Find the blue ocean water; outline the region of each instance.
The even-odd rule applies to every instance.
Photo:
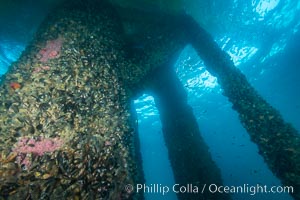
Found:
[[[291,123],[299,132],[300,128],[299,114],[300,110],[300,73],[298,55],[300,44],[299,19],[300,1],[265,1],[261,0],[249,2],[241,1],[232,1],[233,5],[231,10],[224,11],[230,16],[235,15],[235,19],[222,18],[226,21],[219,21],[226,31],[218,31],[214,33],[220,46],[230,54],[237,67],[245,74],[250,82],[263,97],[273,106],[280,111],[286,121]],[[205,70],[205,66],[194,50],[188,46],[183,51],[174,67],[188,94],[189,103],[192,107],[200,128],[201,133],[209,147],[214,160],[220,168],[225,185],[236,186],[245,184],[254,185],[258,184],[265,185],[281,185],[280,181],[274,176],[258,153],[257,146],[251,142],[247,133],[240,123],[236,112],[232,110],[230,102],[221,94],[221,90],[216,78],[212,76]],[[165,162],[168,153],[156,148],[158,144],[164,144],[161,131],[161,126],[153,99],[146,94],[135,101],[140,121],[140,128],[141,148],[144,160],[152,159],[157,165],[147,168],[148,164],[144,162],[146,182],[150,183],[157,183],[166,182],[170,185],[174,184],[174,179],[170,177],[170,164]],[[253,196],[246,194],[233,194],[232,198],[237,200],[242,199],[280,200],[285,199],[293,199],[287,194],[257,194]],[[164,199],[177,199],[173,194],[168,194]],[[147,199],[157,199],[156,195],[146,194]],[[152,133],[144,132],[151,127]],[[157,176],[152,174],[165,174],[165,176]]]
[[[269,103],[280,111],[286,121],[291,123],[300,132],[300,121],[299,117],[300,109],[300,70],[298,61],[300,44],[300,0],[255,0],[251,1],[231,0],[226,6],[218,1],[212,1],[210,9],[214,25],[206,25],[220,46],[230,54],[237,67],[245,74],[250,82]],[[174,69],[177,73],[188,94],[189,104],[193,109],[199,125],[201,133],[209,147],[214,160],[220,168],[225,185],[261,184],[266,185],[280,185],[280,181],[272,174],[259,154],[256,145],[250,141],[248,134],[241,125],[236,112],[231,109],[231,105],[222,94],[216,78],[207,72],[203,63],[191,47],[187,46],[182,52],[175,65]],[[153,184],[174,185],[174,180],[162,134],[159,115],[152,97],[146,94],[138,98],[135,102],[139,120],[139,130],[144,171],[147,184]],[[1,25],[0,34],[0,74],[5,74],[10,64],[18,58],[28,42],[32,37],[38,25],[46,14],[48,9],[43,6],[38,6],[30,0],[31,3],[16,7],[12,6],[12,11],[1,13],[0,21]],[[252,199],[271,200],[292,199],[288,194],[257,194],[253,196],[246,194],[234,194],[232,199]],[[146,199],[162,199],[161,194],[145,194]],[[163,199],[177,199],[176,195],[169,192]]]

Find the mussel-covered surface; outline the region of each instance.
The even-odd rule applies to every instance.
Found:
[[[172,64],[168,63],[184,45],[190,43],[204,62],[208,71],[212,74],[218,77],[218,81],[224,91],[223,93],[233,105],[233,109],[237,111],[242,124],[249,134],[252,141],[258,145],[259,152],[273,173],[281,180],[284,185],[290,185],[294,187],[294,193],[290,194],[296,198],[300,198],[300,136],[296,129],[290,124],[285,122],[280,113],[267,102],[258,93],[249,83],[246,78],[241,72],[233,63],[229,55],[221,49],[210,35],[203,29],[189,16],[178,14],[155,13],[155,18],[152,13],[129,12],[135,14],[128,14],[128,10],[119,10],[120,14],[125,22],[123,22],[127,36],[131,39],[134,59],[139,58],[133,62],[140,64],[137,66],[148,66],[153,72],[156,67],[160,67]],[[154,82],[159,80],[160,76],[156,74],[151,76],[151,73],[144,73],[147,75],[140,85],[144,84],[144,88],[151,88]],[[162,81],[157,89],[157,94],[165,89],[160,86],[166,87],[167,83]],[[176,171],[184,172],[179,165],[172,165],[176,179]],[[180,160],[180,156],[170,155],[175,157],[174,161]],[[172,100],[165,105],[170,107]],[[176,94],[172,92],[173,98],[177,99],[174,94]],[[173,116],[177,111],[172,111]],[[169,150],[169,154],[175,153]],[[173,87],[178,87],[175,83]],[[193,142],[187,142],[189,145]]]
[[[0,91],[0,197],[10,199],[122,199],[133,198],[131,194],[124,190],[124,185],[134,182],[135,164],[132,158],[131,142],[133,132],[129,125],[129,98],[120,78],[120,69],[124,70],[125,64],[122,53],[121,26],[118,19],[109,5],[102,3],[95,4],[91,1],[71,1],[55,9],[43,22],[35,38],[23,53],[18,61],[12,65],[10,70],[2,80]]]
[[[224,96],[228,97],[228,99],[232,104],[232,108],[238,112],[240,120],[243,126],[249,134],[252,141],[257,144],[260,154],[264,159],[271,171],[281,180],[283,185],[293,186],[294,190],[291,194],[296,199],[300,199],[300,136],[298,131],[290,124],[284,121],[284,120],[280,113],[260,96],[256,90],[250,85],[246,78],[239,69],[235,67],[229,56],[224,52],[220,50],[217,45],[209,35],[203,31],[198,30],[198,34],[194,33],[194,36],[191,40],[199,54],[203,59],[207,67],[207,70],[218,77],[218,81],[222,87]]]
[[[138,157],[134,148],[134,131],[131,127],[129,110],[131,97],[140,89],[145,90],[151,83],[151,72],[157,67],[166,66],[189,41],[204,61],[208,70],[216,75],[224,91],[224,95],[228,97],[252,139],[258,146],[261,154],[270,168],[285,184],[295,186],[295,191],[299,191],[300,141],[297,131],[283,120],[279,113],[265,101],[249,84],[239,70],[234,67],[228,56],[216,44],[210,36],[187,16],[156,13],[158,17],[153,17],[153,13],[134,12],[128,9],[125,14],[121,9],[117,11],[102,1],[71,0],[57,8],[44,20],[35,38],[23,53],[20,59],[11,66],[10,70],[1,81],[0,94],[0,197],[6,199],[130,199],[143,197],[128,193],[124,189],[126,184],[141,183],[140,165],[136,164]],[[169,146],[169,153],[177,162],[184,153],[177,155]],[[183,172],[180,167],[186,167],[186,165],[173,165],[174,172]],[[299,199],[299,192],[294,192],[294,196]],[[189,145],[194,143],[186,141]]]

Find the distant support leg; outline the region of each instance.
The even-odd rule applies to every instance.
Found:
[[[178,193],[178,198],[182,200],[189,199],[206,199],[221,200],[230,199],[229,195],[217,193],[213,194],[208,191],[209,184],[213,184],[222,185],[221,174],[219,169],[216,165],[211,156],[208,147],[201,136],[198,125],[191,108],[187,103],[187,95],[182,86],[175,73],[172,69],[165,67],[161,67],[155,71],[150,82],[154,95],[156,104],[160,114],[165,142],[169,153],[169,157],[174,174],[175,182],[181,186],[190,187],[195,186],[199,189],[198,192],[194,191],[183,193]],[[205,183],[207,187],[202,194],[202,189]],[[179,190],[179,186],[174,189]]]
[[[282,180],[283,185],[293,186],[294,191],[291,195],[300,200],[300,136],[296,129],[290,124],[285,122],[279,112],[265,101],[248,82],[245,76],[241,73],[239,69],[235,67],[229,56],[223,51],[222,51],[207,32],[199,27],[197,23],[190,21],[188,30],[193,30],[187,34],[191,43],[205,63],[208,71],[218,77],[218,81],[224,90],[223,94],[228,97],[229,101],[233,104],[233,109],[237,111],[241,122],[249,134],[253,142],[257,144],[260,152],[268,166],[276,176]]]

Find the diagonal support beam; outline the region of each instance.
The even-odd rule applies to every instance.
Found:
[[[246,78],[239,69],[235,67],[228,54],[221,50],[209,34],[192,19],[186,24],[188,27],[187,37],[199,55],[204,61],[208,71],[217,77],[220,84],[223,90],[223,95],[227,97],[232,104],[232,108],[238,112],[241,123],[250,135],[252,141],[257,144],[260,153],[269,167],[276,176],[281,180],[283,185],[294,186],[294,191],[291,195],[298,199],[300,198],[300,136],[296,129],[290,124],[285,122],[280,113],[263,99],[249,83]]]

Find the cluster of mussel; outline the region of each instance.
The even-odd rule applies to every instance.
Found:
[[[120,26],[118,20],[110,9],[103,4],[98,7],[83,1],[83,4],[65,5],[51,13],[41,26],[36,37],[23,53],[18,61],[12,65],[10,70],[5,76],[1,84],[0,93],[0,197],[10,199],[121,199],[132,198],[132,194],[124,189],[124,185],[132,183],[134,178],[134,163],[128,143],[131,139],[133,132],[129,125],[129,98],[120,77],[120,70],[125,68],[121,53],[122,44],[119,33]],[[54,145],[55,141],[59,141],[59,147]],[[45,148],[40,148],[45,140]],[[23,143],[24,139],[33,142]]]
[[[300,186],[300,145],[299,147],[300,139],[299,134],[295,128],[290,124],[284,121],[280,113],[264,100],[247,81],[245,76],[239,72],[239,70],[232,64],[226,64],[229,67],[217,70],[219,74],[218,78],[222,85],[225,96],[227,96],[233,105],[233,109],[238,110],[240,121],[250,135],[252,141],[253,141],[258,145],[259,151],[274,174],[280,178],[284,185],[292,185],[295,189],[296,192]],[[299,197],[299,191],[292,194],[297,198]]]

